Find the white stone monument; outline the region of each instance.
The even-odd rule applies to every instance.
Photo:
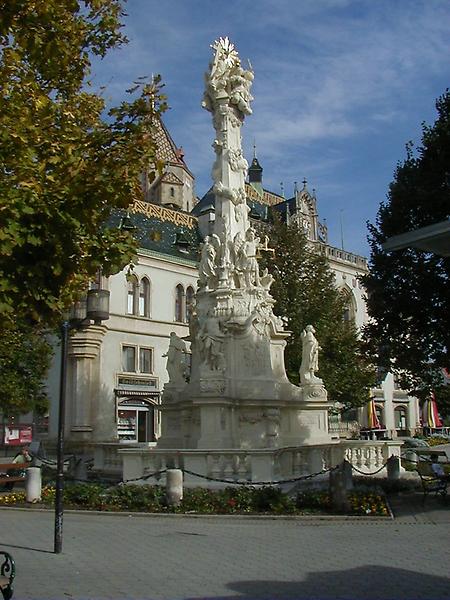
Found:
[[[180,363],[185,347],[173,339],[167,354],[170,380],[164,390],[162,402],[162,433],[157,449],[237,449],[276,449],[307,444],[323,444],[329,442],[327,411],[329,406],[322,380],[316,377],[319,347],[312,327],[308,326],[305,332],[300,388],[288,382],[284,364],[284,350],[289,333],[285,331],[281,319],[273,314],[274,301],[269,291],[273,278],[266,272],[260,273],[257,257],[259,251],[269,251],[267,237],[262,244],[249,222],[244,183],[248,164],[242,153],[241,130],[246,115],[252,114],[250,89],[254,76],[251,67],[244,69],[233,45],[227,38],[221,38],[212,45],[214,55],[205,79],[206,88],[202,105],[212,114],[215,136],[213,144],[215,159],[212,171],[216,201],[216,216],[213,233],[205,239],[201,254],[199,273],[199,287],[190,326],[192,361],[189,382],[184,377]],[[273,457],[268,451],[267,460],[273,462]]]

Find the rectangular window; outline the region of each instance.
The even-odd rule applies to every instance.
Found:
[[[132,346],[123,346],[122,350],[123,356],[123,372],[136,372],[136,347]]]
[[[146,316],[146,310],[145,301],[145,297],[141,294],[140,293],[139,300],[139,316]]]
[[[127,296],[127,313],[129,314],[133,314],[134,312],[134,292],[131,290],[129,290]]]
[[[149,348],[139,348],[139,369],[140,373],[144,373],[148,374],[152,372],[152,350]]]

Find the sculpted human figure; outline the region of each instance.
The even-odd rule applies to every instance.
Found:
[[[230,148],[228,151],[228,159],[230,166],[233,171],[242,171],[246,173],[248,169],[248,162],[244,157],[240,148],[236,149]]]
[[[206,236],[204,242],[201,252],[201,256],[199,268],[199,281],[200,287],[213,287],[213,283],[216,276],[216,268],[215,264],[216,256],[216,250],[213,244],[210,236]]]
[[[322,383],[321,379],[315,376],[315,372],[319,370],[318,359],[318,355],[320,347],[315,335],[315,330],[312,325],[308,325],[301,335],[302,343],[302,359],[300,369],[300,380],[302,384],[315,383]]]
[[[181,384],[185,383],[185,380],[187,367],[185,359],[185,355],[188,354],[185,343],[175,332],[171,332],[170,337],[168,352],[162,356],[167,358],[167,364],[166,366],[170,383]]]
[[[252,110],[249,103],[254,99],[250,93],[250,89],[254,78],[252,71],[246,71],[240,67],[238,67],[235,74],[231,78],[232,93],[230,99],[232,103],[236,105],[241,112],[248,115],[252,114]]]
[[[260,238],[256,237],[254,229],[250,228],[246,231],[245,240],[242,247],[242,251],[244,259],[244,266],[245,282],[248,287],[254,286],[259,287],[260,283],[259,271],[259,267],[256,256]]]
[[[206,318],[206,319],[201,328],[199,335],[201,342],[202,356],[205,363],[209,366],[211,370],[223,370],[225,365],[225,360],[222,352],[223,342],[223,336],[218,323],[214,318]]]
[[[210,72],[205,74],[205,93],[202,105],[209,111],[214,112],[217,100],[224,95],[228,96],[231,103],[244,115],[248,115],[252,113],[250,106],[252,99],[250,90],[254,77],[250,64],[250,70],[246,70],[242,68],[239,56],[233,45],[227,37],[218,39],[212,46],[215,52],[213,60],[210,64]]]

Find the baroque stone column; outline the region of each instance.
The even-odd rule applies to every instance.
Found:
[[[234,45],[226,38],[221,38],[212,45],[213,58],[205,75],[205,90],[202,106],[211,113],[215,134],[213,145],[215,156],[212,172],[216,214],[213,233],[205,238],[201,253],[198,288],[195,307],[190,322],[190,337],[192,357],[189,382],[179,386],[181,367],[172,375],[163,392],[162,405],[162,436],[158,443],[160,448],[242,448],[273,449],[306,441],[314,443],[312,432],[319,433],[320,441],[327,441],[327,394],[321,381],[309,375],[306,398],[301,387],[292,385],[286,376],[283,353],[289,333],[285,331],[282,319],[273,314],[274,301],[269,291],[274,278],[266,271],[260,272],[258,258],[261,252],[272,252],[268,236],[259,235],[250,224],[246,200],[245,181],[248,165],[242,153],[241,130],[246,116],[252,113],[250,91],[254,76],[251,66],[244,70]]]

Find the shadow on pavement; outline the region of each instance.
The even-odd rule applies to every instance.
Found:
[[[229,590],[240,595],[203,598],[195,598],[195,600],[269,600],[283,599],[308,600],[422,600],[445,600],[450,599],[450,580],[445,577],[429,575],[413,571],[373,565],[348,570],[310,573],[304,581],[285,582],[281,581],[239,581],[228,584]]]
[[[53,554],[55,553],[51,550],[44,549],[40,548],[36,548],[22,545],[18,545],[3,543],[2,541],[1,546],[7,548],[12,548],[21,549],[39,552],[42,553],[46,553]]]
[[[389,495],[388,500],[394,514],[395,518],[412,517],[422,520],[423,519],[430,521],[442,522],[446,522],[450,523],[450,498],[443,499],[429,494],[424,503],[422,492],[419,493],[402,493]]]

